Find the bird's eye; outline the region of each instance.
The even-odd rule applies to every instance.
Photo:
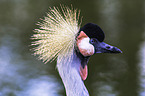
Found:
[[[94,44],[95,40],[94,39],[90,39],[90,43],[93,44]]]

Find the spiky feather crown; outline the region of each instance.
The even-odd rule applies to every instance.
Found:
[[[65,60],[65,58],[69,58],[72,59],[74,49],[76,41],[76,36],[79,31],[80,27],[80,25],[78,22],[80,13],[81,12],[76,9],[72,9],[74,8],[72,6],[71,9],[65,6],[61,6],[61,10],[57,9],[59,8],[57,7],[50,8],[50,11],[45,18],[44,18],[42,23],[39,22],[37,25],[41,26],[40,27],[39,29],[35,29],[34,31],[35,33],[32,37],[32,39],[37,40],[31,43],[33,44],[30,45],[35,45],[34,52],[35,50],[34,55],[39,55],[39,57],[37,58],[44,60],[42,61],[46,63],[48,62],[55,59],[57,56],[61,57],[59,61]]]

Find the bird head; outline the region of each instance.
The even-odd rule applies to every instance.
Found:
[[[80,27],[80,32],[77,38],[77,46],[80,52],[84,57],[94,55],[92,54],[99,53],[122,53],[122,51],[118,48],[110,45],[103,42],[105,37],[103,30],[97,25],[92,23],[88,23],[85,25],[81,28]]]
[[[85,80],[87,77],[87,66],[88,58],[92,55],[96,53],[122,53],[122,51],[118,48],[110,45],[103,42],[105,37],[103,30],[97,25],[92,23],[88,23],[81,28],[80,29],[79,35],[77,37],[77,46],[79,50],[79,52],[81,55],[80,57],[82,61],[81,62],[80,70],[80,74],[83,80]]]

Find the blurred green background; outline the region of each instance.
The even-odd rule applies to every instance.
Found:
[[[49,64],[45,64],[41,61],[37,60],[32,54],[34,54],[30,51],[31,45],[30,47],[31,42],[30,37],[32,36],[34,28],[39,28],[35,24],[41,20],[39,19],[44,17],[48,11],[49,7],[58,6],[62,4],[69,6],[73,5],[74,7],[81,10],[81,16],[83,16],[82,22],[82,26],[85,24],[90,22],[98,24],[104,31],[106,35],[105,42],[116,46],[120,48],[123,52],[122,54],[96,54],[91,57],[88,66],[89,70],[89,74],[85,84],[91,96],[145,96],[145,0],[0,0],[0,96],[65,96],[65,91],[61,80],[58,74],[56,67],[56,62]]]

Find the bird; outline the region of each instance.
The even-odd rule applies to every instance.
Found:
[[[81,27],[82,17],[80,17],[80,10],[73,8],[72,6],[70,7],[63,5],[61,5],[59,9],[59,7],[50,7],[49,11],[41,22],[36,23],[39,27],[40,28],[34,29],[34,33],[31,37],[32,41],[31,45],[35,47],[33,49],[35,57],[36,56],[38,56],[38,59],[42,60],[45,64],[49,62],[51,63],[51,62],[55,60],[57,61],[57,66],[56,64],[57,69],[65,88],[66,94],[68,96],[89,96],[89,93],[84,83],[88,75],[88,69],[87,64],[91,56],[97,53],[122,53],[122,51],[118,48],[110,45],[104,42],[103,43],[105,36],[104,32],[97,24],[93,23],[88,23]]]

